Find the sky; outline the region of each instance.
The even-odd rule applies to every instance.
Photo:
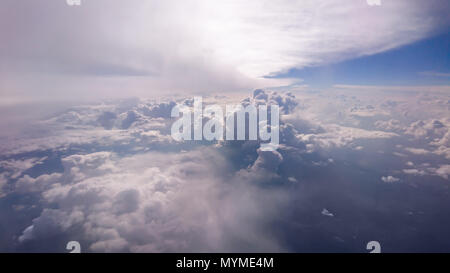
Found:
[[[144,1],[86,0],[79,6],[69,6],[62,0],[19,1],[4,0],[0,9],[1,57],[0,71],[2,104],[10,104],[44,100],[139,96],[166,93],[202,93],[249,90],[260,87],[282,86],[305,83],[365,84],[378,85],[406,83],[410,79],[409,84],[447,84],[448,64],[448,46],[449,2],[444,0],[418,1],[384,1],[378,6],[369,6],[366,1],[311,1],[227,1],[223,2],[211,1]],[[380,73],[387,67],[389,73]],[[389,63],[394,57],[395,63]]]
[[[450,33],[442,33],[413,43],[405,46],[373,55],[360,57],[336,63],[310,67],[289,69],[287,72],[277,74],[272,76],[278,78],[297,78],[302,79],[304,83],[316,87],[325,87],[337,84],[360,85],[450,85]]]
[[[383,252],[450,252],[450,247],[450,110],[449,58],[450,2],[446,0],[381,0],[381,5],[369,5],[366,0],[255,0],[203,1],[81,0],[81,6],[68,6],[65,0],[2,0],[0,7],[0,216],[0,252],[66,252],[67,241],[79,241],[82,252],[365,252],[369,241],[379,241]],[[261,150],[261,141],[176,141],[170,133],[174,120],[170,112],[176,104],[193,107],[193,96],[202,96],[204,105],[279,105],[280,114],[278,150]]]

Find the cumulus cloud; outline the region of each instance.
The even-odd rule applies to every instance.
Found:
[[[334,217],[334,214],[330,212],[326,209],[324,208],[321,213],[322,215],[330,217]]]
[[[134,252],[239,250],[230,242],[234,237],[265,236],[262,229],[258,227],[273,216],[271,210],[282,203],[277,201],[266,204],[262,203],[254,190],[267,197],[267,193],[250,185],[228,184],[226,173],[227,164],[222,156],[213,150],[205,149],[178,154],[162,154],[150,153],[122,158],[110,153],[103,152],[83,155],[73,155],[63,159],[64,173],[57,173],[44,177],[40,176],[32,181],[29,177],[25,177],[18,186],[24,189],[34,190],[37,183],[45,187],[41,190],[43,202],[47,204],[41,215],[33,220],[33,224],[25,229],[19,239],[23,243],[33,240],[44,240],[49,233],[68,235],[76,229],[80,241],[87,242],[88,251],[130,251]],[[248,249],[276,249],[281,246],[269,239],[256,242],[248,238]],[[238,191],[244,190],[254,192],[246,198],[242,198]],[[38,181],[49,180],[50,176],[55,181],[51,184],[43,184]],[[272,200],[280,198],[276,192]]]
[[[417,176],[422,176],[426,175],[431,176],[438,176],[444,179],[448,180],[450,175],[450,165],[446,164],[435,166],[437,167],[432,167],[431,168],[429,164],[424,164],[420,167],[422,168],[418,168],[402,169],[405,174]]]
[[[450,165],[446,164],[448,165],[442,165],[438,168],[435,170],[435,174],[440,176],[446,179],[448,179],[450,175]]]
[[[400,136],[398,134],[385,132],[381,131],[359,129],[361,128],[339,126],[330,124],[326,126],[326,133],[320,134],[298,134],[297,137],[304,142],[317,146],[317,148],[326,147],[324,148],[337,147],[344,147],[354,143],[355,140],[368,139],[387,139]],[[360,145],[355,148],[359,149]]]
[[[426,155],[430,153],[430,152],[424,149],[420,148],[415,148],[407,147],[409,148],[405,148],[405,150],[411,153],[418,155]]]
[[[42,158],[27,158],[22,160],[20,159],[16,159],[4,160],[0,161],[0,167],[4,170],[3,175],[13,179],[18,178],[24,171],[29,169],[38,164],[39,164],[43,163],[41,162],[47,158],[44,157]]]
[[[398,182],[401,179],[391,176],[385,176],[381,177],[381,179],[383,182],[390,183]]]
[[[54,183],[58,183],[61,177],[61,175],[57,173],[54,173],[50,175],[46,174],[41,175],[35,178],[30,177],[29,175],[25,175],[16,182],[15,187],[16,191],[20,193],[36,192],[40,192],[44,190],[50,185]]]

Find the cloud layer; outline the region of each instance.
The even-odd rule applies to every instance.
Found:
[[[449,146],[448,93],[394,92],[388,97],[381,93],[366,93],[351,89],[317,92],[273,92],[257,90],[245,98],[217,96],[204,97],[204,103],[278,104],[282,113],[280,127],[280,148],[276,151],[261,151],[258,141],[176,142],[170,136],[171,119],[167,110],[176,103],[192,106],[192,98],[107,100],[99,104],[89,104],[71,108],[48,117],[23,135],[2,139],[0,169],[0,207],[8,225],[0,226],[3,251],[64,251],[65,244],[72,239],[80,241],[83,251],[104,252],[239,251],[365,251],[365,242],[376,239],[382,241],[385,251],[447,251],[450,245],[447,231],[450,225],[446,217],[437,217],[448,213]]]

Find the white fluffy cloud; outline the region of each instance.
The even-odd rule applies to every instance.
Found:
[[[381,179],[383,182],[390,183],[398,182],[401,179],[391,176],[385,176],[381,177]]]
[[[326,133],[320,134],[298,134],[297,138],[306,143],[323,148],[342,147],[346,147],[354,143],[355,140],[372,139],[387,139],[400,136],[398,134],[374,130],[366,130],[358,128],[351,127],[347,127],[336,125],[326,125]],[[361,145],[355,148],[360,149]]]
[[[442,165],[434,171],[436,175],[440,176],[446,179],[448,179],[450,175],[450,165],[448,164],[444,165]]]
[[[23,242],[45,239],[47,234],[64,234],[75,229],[80,230],[78,241],[88,242],[88,251],[128,251],[137,252],[233,250],[232,238],[248,241],[249,249],[276,249],[280,247],[268,237],[260,226],[274,216],[271,211],[281,203],[278,194],[271,191],[271,204],[264,204],[262,198],[267,198],[269,193],[249,184],[238,183],[226,177],[227,163],[223,157],[212,149],[204,148],[197,151],[175,154],[149,153],[122,158],[114,154],[105,152],[82,155],[73,155],[63,159],[65,173],[42,176],[35,179],[24,177],[18,185],[22,190],[35,190],[36,183],[41,185],[42,200],[46,205],[40,216],[33,220],[33,224],[25,229],[19,240]],[[251,238],[256,236],[267,238],[256,242]],[[40,183],[51,179],[55,181],[50,184]],[[252,193],[244,196],[240,192]]]
[[[34,157],[30,158],[20,159],[14,159],[4,160],[0,161],[0,171],[1,169],[0,178],[0,197],[4,196],[9,190],[5,189],[6,186],[9,180],[17,179],[22,176],[24,172],[37,165],[41,164],[47,158],[45,157],[40,158]]]

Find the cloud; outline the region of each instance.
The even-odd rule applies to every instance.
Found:
[[[402,169],[405,174],[420,176],[429,175],[438,176],[444,179],[448,180],[450,175],[450,165],[446,164],[441,164],[436,167],[430,167],[430,164],[424,163],[426,164],[422,164],[421,168]]]
[[[435,170],[435,174],[442,177],[442,178],[447,179],[449,178],[450,174],[450,165],[446,164],[448,165],[442,165],[438,168]]]
[[[17,159],[1,160],[0,163],[0,197],[5,195],[11,191],[7,188],[8,181],[13,181],[21,177],[23,173],[37,165],[42,164],[48,157],[41,157],[43,158],[35,157],[30,158],[22,159]]]
[[[388,131],[398,131],[403,129],[403,127],[400,122],[400,121],[393,119],[391,119],[387,121],[379,120],[375,122],[375,126],[378,128]]]
[[[326,209],[324,208],[321,213],[322,215],[330,217],[334,217],[334,214],[330,212]]]
[[[381,180],[386,183],[392,183],[397,182],[401,179],[391,176],[385,176],[381,177]]]
[[[430,154],[430,152],[424,149],[420,148],[405,148],[405,150],[411,153],[418,155],[425,155]]]
[[[358,128],[351,127],[347,127],[336,125],[329,124],[323,128],[325,128],[326,132],[322,134],[298,134],[297,138],[306,143],[312,144],[320,148],[345,147],[353,144],[356,140],[371,139],[387,139],[396,137],[400,136],[398,134],[385,132],[381,131],[371,130],[366,130]]]
[[[43,191],[44,190],[50,185],[57,183],[60,181],[61,175],[57,173],[55,173],[48,175],[49,174],[44,174],[37,177],[38,178],[33,178],[28,175],[25,175],[16,182],[15,187],[16,191],[20,193],[39,192]]]
[[[17,178],[25,171],[29,169],[38,164],[40,164],[47,158],[45,157],[42,158],[29,158],[21,160],[20,159],[16,159],[4,160],[0,161],[0,167],[5,170],[4,171],[3,175],[7,176],[13,179]]]
[[[280,205],[278,193],[274,192],[270,203],[263,204],[263,198],[267,198],[269,193],[248,184],[241,184],[226,180],[227,164],[222,156],[212,149],[202,149],[179,154],[168,154],[148,153],[121,158],[114,154],[104,152],[81,155],[72,155],[63,159],[64,173],[55,173],[45,177],[52,177],[56,180],[51,184],[42,184],[41,196],[45,206],[40,216],[34,219],[32,224],[24,230],[19,239],[22,243],[39,240],[45,240],[49,234],[58,234],[64,237],[75,236],[86,245],[86,251],[104,252],[119,251],[144,252],[201,251],[238,250],[236,239],[241,238],[249,243],[248,247],[255,250],[280,248],[277,243],[267,239],[256,241],[250,237],[268,238],[262,226],[274,216],[270,210]],[[32,179],[27,177],[17,186],[32,189],[33,185],[44,177],[40,176],[30,183],[24,182]],[[252,193],[243,198],[241,191]]]
[[[265,170],[271,172],[276,172],[277,170],[278,165],[282,162],[283,158],[281,154],[279,152],[275,151],[263,151],[260,149],[258,149],[258,157],[251,168],[253,171],[257,172],[263,170]]]

